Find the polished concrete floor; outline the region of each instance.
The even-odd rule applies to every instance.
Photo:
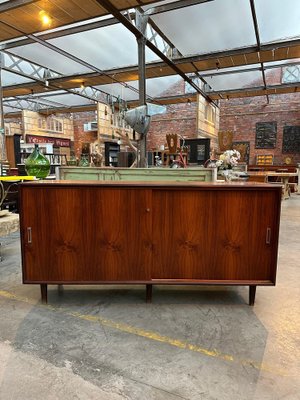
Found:
[[[1,239],[3,260],[0,264],[0,400],[48,400],[61,399],[100,400],[104,399],[165,400],[187,399],[206,400],[300,400],[300,196],[294,195],[282,203],[282,210],[277,285],[273,287],[258,287],[255,306],[248,307],[248,288],[156,287],[152,304],[145,304],[145,287],[77,287],[67,286],[58,291],[56,286],[49,286],[49,305],[41,305],[39,286],[22,285],[19,240],[18,233]]]

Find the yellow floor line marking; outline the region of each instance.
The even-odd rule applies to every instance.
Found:
[[[178,348],[188,350],[202,354],[206,356],[213,357],[245,366],[251,366],[260,371],[268,372],[282,376],[288,376],[284,370],[261,363],[249,360],[242,360],[235,358],[231,355],[219,352],[215,349],[212,351],[190,343],[165,336],[155,332],[149,331],[122,323],[117,322],[98,316],[83,314],[65,309],[56,307],[46,304],[45,305],[38,303],[38,300],[30,299],[26,297],[20,296],[4,290],[0,290],[0,297],[11,299],[47,309],[53,311],[59,312],[76,318],[94,323],[98,323],[104,326],[124,332],[146,338],[157,342],[161,342]]]

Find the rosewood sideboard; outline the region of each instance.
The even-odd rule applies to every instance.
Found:
[[[256,286],[275,285],[281,200],[281,187],[261,183],[137,182],[68,181],[37,181],[20,184],[20,219],[23,283],[41,285],[42,302],[47,302],[47,284],[146,284],[147,301],[151,301],[152,285],[164,284],[187,285],[191,284],[208,285],[240,285],[249,286],[249,304],[254,305]]]

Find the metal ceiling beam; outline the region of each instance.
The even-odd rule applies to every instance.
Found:
[[[4,57],[3,67],[2,68],[7,71],[35,81],[36,82],[40,83],[50,89],[57,90],[61,90],[60,86],[50,81],[56,78],[61,78],[64,76],[55,71],[36,63],[34,63],[22,57],[13,54],[9,52],[3,52],[8,57]],[[92,101],[101,101],[106,102],[107,98],[109,94],[105,92],[92,87],[81,87],[83,88],[63,89],[69,93],[75,94],[88,99]],[[28,74],[28,66],[32,72]]]
[[[48,40],[64,36],[92,30],[97,29],[116,24],[120,23],[118,19],[113,17],[103,20],[74,27],[68,28],[61,30],[45,34],[39,34],[34,36],[38,37],[43,40]],[[29,38],[24,39],[18,39],[11,42],[0,44],[0,49],[5,50],[16,47],[22,46],[33,43],[35,41]],[[162,40],[166,42],[171,49],[175,49],[174,45],[161,31],[154,22],[154,21],[149,18],[149,25],[161,36]],[[131,12],[126,14],[130,20],[135,19],[136,14],[135,12]],[[181,55],[176,48],[177,52],[176,55]]]
[[[78,105],[55,107],[47,107],[39,110],[40,113],[43,114],[62,113],[67,112],[92,111],[97,109],[97,104],[88,104],[86,105]],[[156,101],[166,105],[170,104],[179,103],[186,103],[190,101],[196,102],[197,98],[197,94],[184,94],[186,95],[168,96],[160,97],[155,99]],[[127,102],[129,107],[134,107],[138,105],[138,100],[132,100]],[[15,105],[7,104],[7,106],[21,110],[24,108]],[[5,119],[7,116],[12,117],[11,112],[5,114]]]
[[[250,0],[250,5],[251,9],[252,17],[255,33],[257,44],[258,51],[262,50],[261,49],[261,43],[260,39],[258,23],[256,13],[254,0]],[[260,63],[261,67],[262,76],[263,80],[265,89],[267,89],[267,85],[266,78],[264,70],[264,66],[262,62]],[[268,95],[266,95],[267,99],[268,104],[269,103],[269,99]]]
[[[68,113],[83,112],[92,111],[96,111],[98,107],[94,104],[92,104],[90,105],[69,106],[68,108],[64,107],[58,108],[60,107],[54,108],[44,109],[39,111],[39,114],[46,115],[44,116],[55,114]],[[21,108],[20,111],[15,112],[9,111],[5,113],[5,119],[11,118],[22,117]]]
[[[246,72],[250,72],[261,71],[261,67],[252,67],[248,68],[245,68],[237,70],[233,70],[225,71],[220,70],[216,72],[203,73],[201,76],[207,78],[207,77],[218,76],[234,74],[238,74]],[[279,65],[265,66],[264,65],[264,70],[267,71],[268,70],[286,67],[297,65],[300,65],[300,61],[295,62],[283,63]]]
[[[130,26],[131,30],[135,30],[135,35],[137,39],[141,38],[145,38],[146,45],[153,51],[170,66],[177,73],[195,89],[199,93],[203,95],[208,101],[212,101],[211,100],[208,95],[204,92],[190,79],[166,56],[141,33],[138,28],[135,27],[130,20],[123,16],[111,3],[107,2],[113,7],[118,18],[122,20],[125,25]],[[100,75],[106,75],[105,72],[94,66],[69,53],[56,46],[53,45],[31,34],[27,34],[19,29],[5,22],[1,22],[5,25],[15,30],[42,45],[49,48],[54,51],[66,57],[96,72]],[[116,79],[112,76],[109,76],[113,83],[118,83],[125,86],[130,89],[137,93],[140,91],[135,88]],[[152,96],[147,96],[148,99],[153,100]]]
[[[57,28],[54,32],[50,32],[45,34],[37,34],[38,37],[44,40],[48,40],[60,37],[74,34],[104,27],[120,23],[118,19],[114,17],[108,18],[102,20],[65,28],[66,29],[61,29]],[[180,1],[176,1],[163,6],[156,7],[148,9],[147,11],[150,15],[154,15],[165,12],[179,9],[184,7],[191,6],[214,0],[182,0]],[[0,47],[7,49],[34,43],[32,39],[28,38],[24,39],[16,39],[7,43],[3,43]],[[135,20],[135,12],[131,12],[127,14],[131,20]]]
[[[253,88],[244,88],[225,91],[215,91],[210,94],[214,96],[217,96],[221,99],[232,98],[241,98],[240,94],[247,92],[247,96],[244,97],[250,97],[254,94],[260,96],[265,96],[265,94],[257,94],[254,92],[260,91],[264,91],[264,86],[258,86]],[[96,104],[88,104],[86,105],[79,105],[56,107],[46,107],[38,112],[46,114],[70,112],[88,111],[92,111],[96,110]],[[154,99],[161,104],[168,105],[186,103],[190,101],[195,102],[198,96],[194,93],[190,93],[190,94],[171,96],[158,97]],[[269,86],[267,90],[269,90],[271,95],[273,91],[280,91],[280,94],[285,93],[290,93],[290,89],[296,92],[300,92],[300,87],[299,83],[293,84],[284,84],[272,86]],[[138,100],[127,101],[128,106],[133,107],[138,106]],[[14,117],[13,113],[9,112],[5,114],[5,118]]]
[[[200,94],[208,101],[211,102],[210,97],[197,86],[190,78],[185,75],[175,63],[166,56],[151,42],[142,34],[140,30],[131,23],[125,16],[121,14],[118,10],[110,1],[106,0],[96,0],[99,4],[115,17],[131,32],[135,35],[137,39],[144,38],[146,46],[151,50],[169,66],[180,76],[187,82]]]
[[[4,101],[5,104],[11,101],[15,101],[19,100],[20,101],[24,100],[33,102],[38,103],[43,103],[47,105],[58,106],[65,106],[65,104],[64,103],[60,103],[52,100],[49,100],[41,96],[25,95],[23,96],[19,96],[8,98],[7,97]]]
[[[183,57],[183,56],[176,47],[170,40],[160,29],[155,23],[152,18],[149,17],[148,20],[149,25],[153,28],[170,47],[171,52],[170,56],[173,60],[176,56],[177,59],[179,56]],[[171,5],[176,9],[197,4],[198,4],[209,1],[214,1],[212,0],[196,1],[186,0],[182,0],[184,1],[180,1],[173,3],[171,3],[167,5],[167,9]],[[144,14],[151,15],[157,13],[158,13],[158,9],[163,10],[165,9],[164,6],[158,6],[160,7],[155,7],[147,10],[149,11]],[[196,66],[192,63],[192,64],[195,69],[195,75],[202,81],[204,85],[208,85],[209,86],[205,79],[197,71],[197,70]],[[175,7],[177,6],[178,8]],[[163,12],[165,11],[160,11]]]
[[[180,0],[171,3],[159,6],[154,7],[156,6],[150,8],[144,11],[149,15],[155,15],[161,13],[177,10],[186,7],[194,6],[200,4],[210,2],[215,0]]]
[[[165,53],[165,54],[170,56],[172,58],[179,55],[182,56],[182,55],[176,47],[171,41],[161,30],[151,18],[149,18],[148,21],[148,23],[154,32],[159,35],[164,42],[165,42],[165,46],[167,45],[170,50],[170,52],[169,53],[167,49]],[[150,41],[152,40],[150,39],[149,39]]]
[[[223,57],[232,56],[239,54],[247,54],[251,52],[256,52],[256,47],[251,46],[227,51],[204,54],[200,54],[187,57],[182,57],[173,61],[177,64],[197,62],[198,61],[203,61],[211,59],[219,59]],[[58,84],[75,79],[81,79],[82,81],[86,81],[90,78],[97,77],[98,75],[95,71],[90,73],[67,75],[55,79],[50,83]],[[137,66],[129,66],[125,67],[105,70],[105,76],[117,75],[124,73],[129,73],[134,76],[137,72]],[[24,89],[30,89],[32,83],[24,83],[22,84],[6,86],[5,89],[9,89],[12,90],[21,87]],[[160,61],[158,62],[151,62],[146,65],[146,68],[162,68],[166,65]],[[296,46],[300,45],[300,41],[299,39],[287,42],[288,47]],[[271,46],[273,47],[280,48],[286,46],[286,42],[279,42]],[[222,67],[217,73],[205,74],[205,76],[210,75],[227,73],[227,71],[222,72]],[[264,68],[267,70],[273,68],[281,68],[280,64],[275,66],[268,66]],[[270,45],[262,45],[262,50],[270,50]],[[285,63],[281,66],[286,66],[296,64],[299,62],[294,63]],[[240,72],[248,70],[244,69]],[[60,86],[59,90],[63,90]]]
[[[7,51],[2,51],[4,55],[4,62],[3,69],[10,72],[18,74],[33,79],[35,78],[42,81],[46,81],[49,78],[56,78],[62,76],[60,73],[42,65],[31,61],[23,57],[19,56]],[[25,72],[25,68],[28,72],[28,66],[32,73]]]
[[[10,100],[6,100],[3,102],[5,106],[15,108],[22,109],[27,109],[27,110],[39,112],[41,110],[45,109],[49,109],[50,107],[55,109],[56,108],[52,106],[54,105],[48,104],[43,101],[36,100],[30,99],[12,99]],[[68,107],[64,105],[64,106],[67,110]]]
[[[164,49],[163,53],[167,55],[171,58],[178,55],[183,56],[172,42],[162,31],[156,24],[150,16],[146,12],[145,13],[141,7],[137,7],[136,9],[139,13],[144,15],[147,20],[150,29],[152,34],[152,37],[147,39],[151,40],[150,41],[155,43],[157,47],[156,40],[155,40],[157,35],[159,35],[162,40],[164,44],[165,49]],[[146,36],[147,34],[147,30],[145,35]]]
[[[11,0],[1,4],[0,5],[0,13],[5,13],[3,12],[9,11],[23,6],[39,1],[37,0]]]
[[[80,25],[73,27],[57,30],[56,31],[44,34],[37,34],[36,38],[38,37],[44,40],[49,40],[61,37],[79,33],[101,28],[108,26],[114,25],[115,24],[119,24],[119,21],[115,18],[108,18],[103,20]],[[27,38],[21,39],[16,39],[7,43],[0,44],[0,48],[4,49],[8,49],[23,46],[29,44],[34,43],[34,40]]]
[[[218,52],[202,54],[198,54],[190,56],[184,57],[180,57],[174,60],[173,60],[175,64],[194,63],[199,61],[203,61],[211,59],[216,59],[224,57],[231,56],[246,54],[253,52],[256,52],[256,47],[250,46],[237,49],[229,50]],[[134,66],[130,66],[105,70],[105,75],[117,75],[123,72],[130,72],[134,73],[139,66],[135,65]],[[82,77],[82,79],[97,76],[97,74],[93,73],[85,73],[87,74],[65,76],[63,79],[72,79],[76,77]],[[164,62],[158,61],[146,63],[146,67],[160,68],[165,66]],[[300,45],[300,40],[296,40],[288,42],[288,47],[296,46]],[[278,48],[282,48],[285,42],[278,42],[273,45],[272,50],[274,47]],[[277,68],[281,68],[281,64],[276,66],[264,66],[265,69]],[[262,50],[271,50],[268,44],[267,46],[262,45]],[[299,61],[294,63],[286,63],[282,65],[284,66],[291,64],[299,64]],[[202,76],[212,75],[210,73],[206,74],[201,73]],[[218,73],[222,73],[222,68],[221,66]],[[271,58],[269,62],[272,62]]]
[[[17,31],[23,35],[26,36],[36,42],[48,48],[81,65],[82,65],[91,70],[98,73],[100,75],[106,75],[106,73],[100,69],[89,63],[75,56],[52,44],[47,42],[36,36],[31,34],[27,34],[14,26],[5,22],[1,21],[1,23],[8,27]],[[112,80],[112,83],[118,83],[125,86],[135,92],[139,93],[138,92],[138,90],[132,86],[127,84],[125,85],[124,84],[123,82],[119,81],[112,76],[112,77],[109,78]],[[124,17],[126,21],[128,20]]]
[[[231,56],[235,56],[239,54],[248,54],[252,52],[256,52],[258,48],[251,46],[219,52],[204,54],[200,54],[187,57],[182,57],[173,61],[177,64],[206,60],[213,59],[217,60],[219,58]],[[58,85],[62,82],[74,79],[81,79],[83,82],[90,78],[98,76],[97,72],[92,72],[87,74],[63,76],[55,79],[50,83],[59,86],[54,90],[64,90]],[[261,46],[262,51],[269,50],[273,50],[279,48],[287,47],[287,48],[300,45],[300,41],[298,38],[297,40],[285,41],[275,43]],[[128,66],[130,67],[117,68],[104,71],[106,76],[117,75],[123,72],[128,73],[133,76],[137,73],[137,66]],[[3,88],[9,90],[20,88],[30,90],[33,83],[24,83],[19,85],[11,85]],[[163,62],[152,62],[147,64],[146,68],[161,68],[166,66]],[[266,70],[270,68],[280,68],[280,64],[279,66],[273,66],[265,67]],[[36,93],[44,91],[41,89],[35,88]],[[282,66],[287,66],[293,63],[286,63]],[[227,73],[227,71],[222,72],[221,68],[218,73]],[[269,61],[273,61],[271,56]],[[192,67],[190,71],[195,70]],[[245,70],[240,70],[247,72],[246,68]]]
[[[219,96],[219,99],[225,99],[227,96],[231,98],[241,98],[239,95],[245,92],[250,93],[246,96],[250,98],[254,94],[260,96],[265,96],[265,94],[256,94],[255,91],[264,91],[264,86],[257,86],[259,87],[249,88],[245,89],[245,88],[223,91],[215,91],[210,94],[216,97]],[[56,107],[49,107],[38,111],[43,114],[61,113],[68,112],[93,111],[96,110],[96,104],[89,104],[85,105],[79,105]],[[190,101],[195,102],[197,98],[196,93],[191,93],[182,95],[158,97],[154,99],[155,101],[165,105],[170,105],[175,104],[186,103]],[[271,91],[280,91],[280,94],[285,93],[289,93],[291,88],[296,92],[300,92],[300,83],[295,83],[293,84],[284,84],[272,86],[269,86],[267,90]],[[138,106],[138,100],[127,101],[128,106],[133,107]],[[16,115],[19,115],[19,113],[5,112],[5,118],[12,118]]]
[[[264,86],[259,86],[246,88],[244,87],[236,89],[225,90],[215,91],[210,92],[211,96],[220,96],[220,98],[226,98],[227,96],[231,98],[239,97],[238,94],[245,92],[266,91],[264,90],[274,91],[282,89],[287,89],[294,88],[296,92],[300,89],[300,82],[295,82],[297,83],[281,84],[268,86],[266,90]]]
[[[240,55],[248,55],[246,54],[257,52],[257,46],[247,46],[228,50],[208,53],[198,54],[187,56],[182,57],[175,60],[176,64],[185,63],[189,63],[207,60],[233,56]],[[260,51],[264,51],[275,50],[282,48],[287,48],[300,45],[300,39],[294,39],[296,40],[283,41],[271,43],[261,44]]]

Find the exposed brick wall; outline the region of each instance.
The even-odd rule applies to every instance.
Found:
[[[147,148],[150,150],[159,148],[160,145],[166,145],[166,133],[176,133],[186,138],[197,138],[197,102],[184,103],[167,106],[167,112],[164,114],[151,116],[151,122],[149,131],[147,135]],[[160,96],[171,96],[180,95],[185,93],[185,83],[182,79],[160,94]]]
[[[220,127],[220,131],[233,131],[233,141],[250,141],[250,164],[255,164],[256,154],[274,154],[274,164],[283,164],[286,157],[290,157],[293,163],[300,162],[300,154],[282,154],[283,127],[287,125],[300,126],[300,93],[277,95],[269,96],[269,105],[265,96],[240,99],[234,99],[221,102]],[[273,121],[277,122],[277,144],[275,149],[255,149],[256,122],[271,122]],[[278,70],[274,78],[274,82],[278,83]]]
[[[74,148],[75,156],[79,158],[82,151],[82,147],[83,143],[93,143],[97,138],[97,131],[88,132],[84,132],[84,124],[90,122],[96,121],[97,119],[95,112],[90,111],[88,112],[79,112],[73,114],[74,132]]]
[[[168,106],[166,114],[157,115],[152,117],[151,122],[150,129],[147,136],[147,148],[150,150],[159,148],[160,145],[166,145],[166,133],[176,133],[186,138],[197,138],[197,125],[196,121],[197,111],[197,104],[193,102],[189,104],[185,103]]]

